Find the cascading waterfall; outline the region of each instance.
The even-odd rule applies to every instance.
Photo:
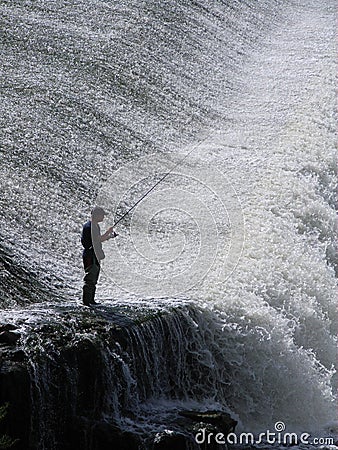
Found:
[[[79,429],[88,423],[88,429],[86,434],[90,435],[103,417],[105,421],[117,423],[124,429],[143,436],[143,445],[147,448],[147,440],[152,433],[166,430],[169,424],[175,428],[175,421],[180,408],[191,408],[224,405],[224,400],[230,393],[229,363],[223,361],[221,353],[213,339],[222,332],[222,323],[211,312],[207,314],[192,303],[180,301],[176,306],[153,302],[148,302],[147,310],[139,304],[118,304],[122,314],[112,312],[111,306],[101,310],[95,320],[92,313],[86,313],[70,318],[72,312],[66,307],[54,311],[55,320],[47,322],[51,312],[45,312],[40,307],[18,314],[23,328],[35,329],[37,333],[25,333],[24,347],[29,357],[34,410],[32,416],[30,445],[34,448],[74,448],[74,444],[65,439],[72,435],[80,436]],[[90,437],[85,437],[81,448],[87,448]],[[136,321],[130,316],[130,307],[139,312],[134,313]]]
[[[3,50],[0,59],[5,76],[3,85],[1,158],[2,192],[0,202],[5,223],[0,232],[0,287],[4,321],[17,322],[22,329],[24,350],[30,358],[33,410],[32,439],[36,448],[60,448],[68,417],[81,415],[81,421],[106,418],[139,435],[172,422],[177,408],[220,408],[231,413],[245,431],[272,429],[275,421],[284,421],[288,430],[323,434],[335,417],[336,304],[335,299],[337,260],[335,248],[336,125],[335,6],[334,1],[216,1],[68,2],[0,1]],[[80,227],[95,200],[121,215],[161,174],[167,171],[194,146],[191,156],[119,228],[120,237],[107,247],[98,295],[106,302],[102,312],[119,304],[147,308],[160,315],[138,327],[121,319],[125,335],[111,324],[99,326],[77,307],[82,273],[79,239]],[[82,376],[86,368],[85,354],[100,370],[87,375],[94,385],[91,393]],[[39,326],[51,327],[52,340],[33,332]],[[84,359],[69,349],[78,345]],[[58,314],[57,305],[70,311]],[[156,294],[166,298],[157,304]],[[27,304],[48,301],[39,306]]]

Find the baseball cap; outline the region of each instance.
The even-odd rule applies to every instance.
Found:
[[[96,206],[92,209],[91,214],[93,216],[98,216],[104,214],[102,215],[107,215],[107,213],[102,207]]]

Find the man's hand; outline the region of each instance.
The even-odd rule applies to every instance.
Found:
[[[118,236],[118,235],[112,228],[112,231],[109,236],[109,240],[111,238],[114,238]]]
[[[113,227],[109,227],[105,233],[101,236],[101,242],[105,241],[111,238],[113,238],[117,236],[117,233],[114,231]]]

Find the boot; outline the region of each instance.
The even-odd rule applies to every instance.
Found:
[[[93,286],[92,291],[92,297],[90,303],[91,305],[95,305],[99,304],[93,299],[95,298],[96,286]]]
[[[92,299],[91,304],[97,304],[97,302],[95,302],[94,297],[95,299],[96,286],[94,286],[92,295]]]
[[[84,285],[83,288],[83,304],[87,306],[93,304],[94,300],[95,291],[95,287],[88,285]]]

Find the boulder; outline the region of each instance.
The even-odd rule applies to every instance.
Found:
[[[152,450],[185,450],[188,448],[187,444],[190,439],[186,436],[181,433],[175,432],[171,430],[165,430],[165,431],[157,433],[153,441]]]
[[[18,340],[20,339],[21,335],[18,333],[11,331],[5,330],[1,332],[0,333],[0,343],[5,344],[11,345],[15,345]]]
[[[196,423],[200,423],[200,422],[212,425],[225,435],[230,434],[228,433],[233,432],[237,424],[237,422],[227,413],[220,411],[208,411],[204,412],[194,411],[181,411],[180,415]]]

